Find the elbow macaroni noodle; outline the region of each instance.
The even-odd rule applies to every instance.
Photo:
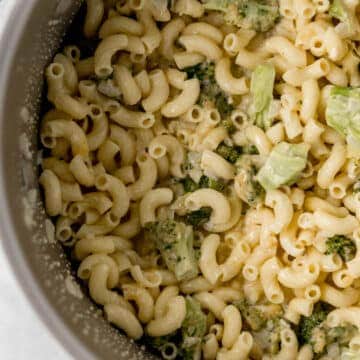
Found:
[[[320,327],[354,326],[357,332],[345,346],[360,356],[360,175],[359,158],[350,153],[343,136],[326,124],[326,105],[333,86],[360,86],[360,59],[356,41],[360,40],[360,6],[357,0],[341,0],[355,29],[347,28],[343,21],[332,22],[331,7],[338,1],[320,0],[277,0],[281,18],[268,35],[259,34],[249,26],[239,28],[223,20],[234,15],[232,5],[226,14],[205,9],[203,1],[124,0],[120,1],[86,0],[86,14],[83,29],[84,36],[96,44],[95,50],[85,58],[81,46],[69,46],[56,55],[45,71],[48,88],[47,98],[53,107],[43,118],[40,128],[40,140],[45,149],[39,183],[43,191],[46,214],[54,218],[56,239],[72,250],[72,259],[78,262],[77,276],[87,285],[91,299],[103,308],[105,318],[132,339],[167,337],[159,351],[165,359],[181,358],[184,344],[194,350],[194,359],[222,360],[269,359],[288,360],[339,359],[345,345],[335,342],[325,348],[325,334],[316,333],[312,343],[303,344],[294,330],[305,317],[311,317],[319,300],[334,307]],[[279,143],[284,141],[294,144],[305,144],[310,149],[304,170],[285,185],[265,191],[257,181],[256,173]],[[252,71],[264,63],[271,64],[276,71],[273,98],[268,110],[274,121],[263,128],[255,119],[251,109],[253,98]],[[168,221],[185,222],[193,237],[177,236],[176,241],[159,245],[160,235],[154,240],[147,235],[151,224]],[[249,313],[238,304],[254,307],[268,319],[279,319],[279,332],[253,327]],[[332,237],[346,238],[353,243],[353,256],[327,250]],[[190,298],[207,319],[201,335],[196,334],[198,323],[191,323]],[[193,275],[179,280],[177,268],[194,266]],[[173,246],[192,253],[172,255]],[[181,344],[172,342],[174,336],[186,336]],[[194,333],[184,335],[189,322]]]

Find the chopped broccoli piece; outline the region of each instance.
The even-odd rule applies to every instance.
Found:
[[[231,120],[232,119],[227,118],[227,119],[221,121],[220,125],[224,127],[230,135],[234,133],[236,131],[236,127],[235,126]]]
[[[200,64],[190,67],[183,69],[187,74],[189,79],[193,78],[197,78],[200,82],[201,91],[200,96],[198,103],[201,105],[204,105],[209,102],[213,103],[218,110],[223,119],[226,117],[234,110],[233,105],[229,104],[228,97],[219,86],[216,81],[215,76],[215,67],[214,63],[210,62],[211,63],[204,63]]]
[[[212,211],[213,210],[209,207],[203,207],[198,210],[190,212],[185,216],[185,220],[186,224],[193,226],[195,228],[197,228],[209,221]]]
[[[205,335],[207,327],[207,319],[206,315],[202,311],[200,305],[197,301],[190,296],[186,296],[186,316],[183,322],[181,331],[182,333],[182,347],[181,345],[183,359],[193,359],[197,358],[194,354],[200,354],[201,350],[201,346],[202,340]]]
[[[339,346],[347,346],[349,342],[357,332],[357,328],[351,324],[332,328],[327,327],[326,319],[328,315],[333,309],[332,305],[322,302],[318,302],[314,307],[312,315],[308,317],[302,316],[297,327],[297,331],[298,339],[300,344],[311,344],[314,352],[320,356],[323,355],[323,351],[331,344],[336,344]]]
[[[215,106],[219,112],[222,118],[229,116],[234,109],[233,105],[229,103],[228,97],[216,84],[216,91],[211,91],[206,93],[206,92],[201,95],[202,97],[202,103],[206,102],[209,99],[214,99],[215,103]]]
[[[228,146],[223,142],[217,147],[216,152],[226,160],[232,164],[235,164],[236,162],[240,157],[243,151],[241,146]]]
[[[201,346],[204,335],[205,336],[207,328],[207,316],[202,311],[199,303],[189,295],[185,298],[186,304],[186,315],[181,328],[173,333],[160,337],[151,337],[147,335],[144,336],[143,340],[146,345],[160,352],[164,351],[164,348],[169,344],[174,344],[178,350],[177,357],[186,360],[190,360],[199,359],[201,354]]]
[[[278,353],[280,351],[281,339],[280,332],[281,334],[282,327],[280,323],[279,318],[276,318],[276,319],[268,321],[267,326],[270,330],[269,343],[269,350],[270,354],[274,355]]]
[[[252,75],[251,80],[250,93],[251,91],[252,101],[249,111],[251,116],[252,121],[259,127],[263,129],[268,129],[272,125],[273,119],[273,115],[271,115],[271,107],[273,100],[273,93],[275,78],[275,69],[273,65],[269,64],[264,64],[256,67]]]
[[[199,188],[209,188],[220,192],[224,191],[225,187],[225,186],[224,182],[218,179],[216,179],[203,175],[200,179],[199,184]]]
[[[255,305],[250,305],[246,299],[241,299],[243,300],[234,301],[233,304],[234,305],[239,309],[243,318],[247,324],[252,330],[257,331],[261,329],[266,324],[267,320],[265,314]]]
[[[280,15],[278,1],[274,0],[205,0],[204,5],[205,9],[209,10],[220,11],[224,13],[224,20],[229,24],[244,28],[252,29],[258,32],[264,32],[269,30],[274,26]]]
[[[302,316],[299,323],[297,331],[298,333],[298,339],[301,344],[305,344],[306,343],[311,344],[314,330],[320,326],[326,318],[331,309],[329,305],[321,302],[318,302],[314,307],[313,314],[308,317]]]
[[[182,185],[183,184],[185,193],[186,192],[193,192],[201,188],[208,188],[213,189],[220,192],[224,191],[225,187],[225,183],[220,180],[217,180],[204,175],[202,175],[198,183],[194,181],[189,177],[187,177],[181,180]]]
[[[357,332],[357,328],[355,326],[351,325],[346,325],[348,326],[340,326],[332,328],[329,328],[326,332],[326,340],[328,344],[334,343],[338,343],[340,345],[347,345]]]
[[[191,226],[188,226],[183,223],[171,220],[167,220],[165,221],[152,222],[145,225],[146,236],[154,241],[164,260],[169,270],[173,271],[178,281],[193,279],[198,273],[198,269],[193,246],[193,230]]]
[[[326,322],[322,322],[321,324],[313,329],[311,338],[310,343],[313,349],[314,353],[320,356],[324,354],[324,350],[333,344],[343,347],[348,345],[351,339],[355,336],[357,332],[357,328],[352,325],[348,325],[331,328],[327,326]],[[319,356],[315,356],[316,360]]]
[[[331,90],[326,109],[326,121],[328,125],[345,137],[352,153],[359,154],[360,150],[360,88],[353,88],[333,87]]]
[[[360,25],[354,13],[347,6],[344,0],[333,0],[329,10],[329,15],[339,20],[341,22],[337,26],[342,34],[346,37],[352,37],[358,35],[360,32]]]
[[[280,334],[282,330],[291,327],[285,320],[281,319],[282,318],[278,316],[267,320],[267,321],[264,327],[259,330],[261,331],[253,332],[254,339],[257,344],[260,345],[261,349],[268,353],[272,355],[276,355],[280,351],[281,345],[281,339]]]
[[[245,154],[248,155],[254,155],[259,154],[258,150],[255,145],[233,146],[228,146],[223,142],[217,147],[216,152],[226,160],[232,164],[234,164],[240,159],[241,155]]]
[[[251,206],[257,205],[263,198],[265,193],[264,189],[261,185],[256,178],[257,170],[255,166],[251,160],[251,156],[243,156],[236,164],[237,169],[236,182],[235,188],[238,195],[242,200]]]
[[[211,83],[216,82],[215,77],[215,67],[214,63],[210,62],[209,63],[205,63],[197,64],[197,65],[186,68],[184,70],[187,74],[188,79],[196,78],[201,82],[202,82],[206,81]]]
[[[307,156],[309,148],[308,144],[291,144],[286,142],[282,142],[274,147],[267,160],[257,175],[258,180],[265,190],[270,190],[275,189],[283,185],[291,185],[297,180],[301,172],[306,168]]]
[[[186,193],[191,192],[193,192],[200,188],[199,187],[198,184],[189,177],[185,177],[184,179],[181,179],[181,183],[183,184],[184,190]]]
[[[280,17],[278,1],[276,0],[244,0],[240,1],[239,12],[243,17],[241,24],[244,27],[253,29],[258,32],[264,32],[270,30],[275,24]]]
[[[343,235],[334,235],[336,236],[329,237],[326,241],[326,254],[331,254],[335,253],[340,255],[342,259],[346,262],[351,260],[355,257],[356,251],[356,246],[354,242],[349,238]]]

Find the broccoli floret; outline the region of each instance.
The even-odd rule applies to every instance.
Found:
[[[308,317],[302,316],[297,329],[298,339],[301,344],[309,344],[312,346],[314,353],[321,355],[328,346],[335,343],[340,346],[347,346],[350,341],[358,331],[355,326],[348,324],[348,325],[331,328],[327,327],[326,319],[328,315],[333,309],[331,305],[321,302],[320,302],[315,305],[312,315]]]
[[[225,187],[225,185],[223,181],[214,179],[204,175],[202,175],[198,183],[194,181],[189,177],[187,177],[181,180],[182,185],[183,184],[185,193],[186,192],[193,192],[201,188],[208,188],[213,189],[220,192],[224,191]]]
[[[221,192],[225,190],[225,183],[221,180],[220,179],[216,179],[203,175],[200,179],[199,184],[199,188],[208,188]]]
[[[281,333],[282,328],[280,324],[280,321],[277,317],[276,319],[268,321],[267,326],[267,327],[270,331],[269,338],[269,344],[268,349],[270,353],[270,354],[274,355],[278,353],[280,349],[281,339],[280,333]]]
[[[185,177],[184,179],[181,179],[181,183],[183,184],[184,190],[186,193],[191,192],[193,192],[199,189],[199,185],[189,177]]]
[[[264,32],[270,30],[275,24],[280,16],[279,11],[278,0],[244,0],[240,1],[239,8],[239,12],[242,17],[242,20],[240,24],[244,27],[251,28],[258,32]]]
[[[215,106],[219,112],[222,118],[226,117],[230,115],[234,109],[233,105],[229,103],[228,97],[216,84],[215,90],[210,91],[208,92],[204,92],[201,96],[200,101],[202,98],[202,103],[203,103],[209,100],[213,99],[215,103]]]
[[[236,131],[236,127],[235,126],[231,120],[232,119],[227,118],[227,119],[221,121],[220,125],[225,128],[230,135],[234,133]]]
[[[272,355],[276,355],[280,351],[281,345],[281,339],[280,334],[282,330],[291,327],[285,320],[281,318],[281,314],[268,320],[263,328],[259,331],[253,333],[254,338],[255,342],[259,345],[262,350],[267,353]]]
[[[204,336],[206,332],[207,326],[207,319],[206,315],[202,312],[201,307],[199,302],[198,302],[190,296],[186,296],[186,316],[182,325],[181,331],[182,335],[182,343],[181,347],[182,351],[182,359],[195,359],[197,354],[200,355],[201,349],[201,343]]]
[[[201,354],[201,346],[204,335],[205,337],[207,326],[207,316],[202,312],[200,304],[190,296],[187,296],[185,300],[186,302],[186,315],[184,320],[180,329],[168,335],[160,337],[152,337],[145,335],[143,339],[144,344],[161,353],[168,344],[174,344],[177,348],[178,352],[176,358],[180,358],[186,360],[190,360],[199,359]]]
[[[329,237],[326,241],[326,254],[331,254],[336,253],[340,255],[342,259],[346,262],[351,260],[355,257],[356,251],[356,246],[354,242],[349,238],[343,235],[334,235],[336,236]]]
[[[245,154],[248,155],[254,155],[259,154],[258,150],[255,145],[233,146],[228,146],[223,142],[217,147],[216,152],[226,160],[232,164],[234,164],[240,159],[241,155]]]
[[[355,326],[351,325],[346,325],[348,326],[340,326],[328,329],[326,332],[326,338],[327,344],[336,343],[343,346],[343,345],[347,345],[357,332],[357,328]]]
[[[219,11],[223,12],[225,22],[239,27],[252,29],[258,32],[264,32],[269,30],[274,26],[280,15],[278,1],[274,0],[205,0],[204,5],[205,9]]]
[[[351,339],[355,336],[357,332],[357,328],[352,325],[348,325],[331,328],[327,326],[326,322],[322,322],[319,326],[315,327],[312,332],[310,343],[315,354],[316,354],[315,359],[317,359],[324,354],[324,352],[330,345],[335,344],[342,347],[348,345]]]
[[[263,311],[262,311],[255,305],[250,305],[246,299],[241,299],[243,300],[234,301],[233,304],[234,305],[239,309],[243,318],[247,324],[253,331],[257,331],[264,327],[267,321],[267,319]]]
[[[217,147],[216,152],[226,160],[232,164],[235,164],[240,157],[243,151],[242,147],[238,146],[228,146],[224,143],[223,142]]]
[[[198,273],[198,269],[193,246],[193,228],[183,223],[171,220],[163,221],[153,222],[146,224],[145,228],[146,236],[151,240],[153,240],[157,248],[160,252],[169,270],[173,271],[178,281],[188,280],[194,278]]]
[[[206,81],[211,83],[216,82],[215,77],[215,67],[214,63],[210,62],[206,63],[197,64],[197,65],[186,68],[184,70],[187,74],[188,79],[191,79],[196,78],[201,82],[202,82]]]
[[[216,81],[215,76],[215,65],[211,62],[207,62],[183,69],[187,74],[189,79],[193,78],[197,78],[200,82],[201,91],[198,103],[203,106],[209,103],[213,103],[218,110],[222,118],[226,118],[233,110],[234,108],[230,103],[229,105],[228,96],[224,92],[219,86]]]
[[[257,180],[256,178],[257,172],[256,166],[252,163],[251,156],[243,156],[236,164],[237,169],[236,182],[236,191],[239,197],[245,202],[251,206],[255,206],[262,201],[265,194],[265,190]]]
[[[331,307],[327,304],[320,302],[318,302],[314,307],[312,315],[308,317],[302,316],[297,329],[299,342],[302,344],[306,343],[311,344],[313,339],[314,331],[317,328],[325,321],[328,314],[331,310]]]
[[[185,216],[185,220],[186,224],[193,226],[195,228],[197,228],[209,221],[212,211],[213,210],[209,207],[203,207],[198,210],[190,212]]]

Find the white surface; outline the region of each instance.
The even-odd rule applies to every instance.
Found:
[[[0,359],[5,360],[71,360],[71,358],[49,332],[45,326],[40,321],[19,287],[16,282],[5,257],[0,248],[0,262],[1,266],[0,279]]]
[[[47,329],[40,321],[17,284],[0,246],[0,350],[0,360],[71,360],[71,358]],[[6,19],[8,10],[14,0],[0,0],[0,12],[1,16],[0,25],[0,36],[2,31],[3,20]]]

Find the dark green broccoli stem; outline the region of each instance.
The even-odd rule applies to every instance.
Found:
[[[181,180],[181,184],[182,183],[184,187],[184,191],[187,193],[189,192],[193,192],[201,188],[208,188],[213,189],[220,192],[224,191],[225,187],[225,185],[223,181],[214,179],[206,176],[202,175],[198,184],[189,177],[187,177]]]
[[[336,236],[329,237],[326,241],[326,254],[336,254],[340,255],[342,259],[346,262],[351,260],[355,257],[356,251],[356,246],[354,242],[349,238],[343,235],[334,235]]]
[[[216,152],[226,160],[232,164],[235,164],[238,159],[239,159],[243,152],[243,151],[242,147],[238,146],[228,146],[224,143],[222,143],[217,147]]]
[[[315,306],[312,315],[308,317],[302,316],[298,325],[297,331],[298,337],[300,344],[311,344],[314,329],[316,328],[325,321],[328,314],[332,309],[331,306],[322,302],[318,302]]]
[[[196,229],[204,224],[209,221],[212,211],[213,210],[209,207],[204,207],[197,210],[193,211],[189,213],[185,216],[185,223],[192,226]]]
[[[183,69],[187,73],[188,79],[197,78],[200,82],[201,91],[200,96],[198,103],[203,106],[208,102],[212,102],[219,112],[222,118],[228,117],[234,109],[233,105],[229,104],[228,97],[219,86],[216,81],[215,76],[215,67],[214,63],[210,62],[211,63],[204,63],[200,64],[190,67]]]

